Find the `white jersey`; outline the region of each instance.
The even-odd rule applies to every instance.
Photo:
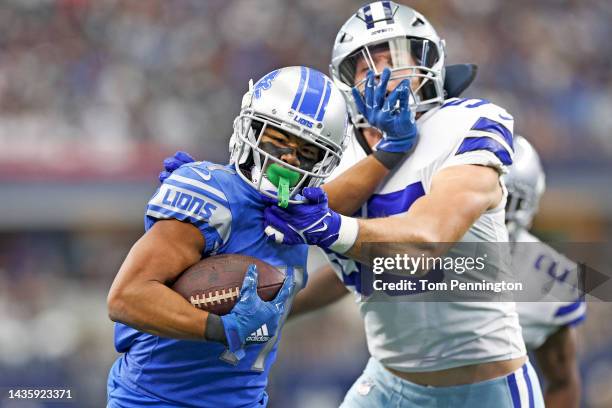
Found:
[[[415,301],[359,301],[363,319],[370,354],[387,367],[402,371],[432,371],[485,362],[513,359],[526,354],[514,302],[419,302],[420,294],[409,296]],[[414,151],[379,187],[357,215],[369,218],[400,215],[406,213],[413,202],[430,191],[433,177],[441,170],[455,165],[472,164],[492,167],[503,173],[512,160],[512,142],[513,118],[503,109],[485,100],[452,98],[446,101],[444,105],[428,112],[418,119],[419,141]],[[497,207],[486,212],[477,220],[461,240],[467,242],[508,242],[508,236],[504,221],[505,198]],[[330,258],[348,288],[360,293],[359,266],[353,261],[331,254]],[[357,140],[353,137],[333,178],[367,156]],[[492,265],[492,269],[503,269],[498,265]]]
[[[575,325],[583,321],[586,316],[586,303],[577,288],[577,265],[573,262],[525,230],[519,230],[516,238],[517,244],[512,253],[513,269],[532,281],[535,276],[543,289],[539,292],[546,294],[539,302],[517,302],[517,310],[519,314],[520,323],[523,329],[523,337],[528,348],[536,349],[542,345],[548,337],[562,327]],[[571,299],[571,301],[559,301],[559,299]]]

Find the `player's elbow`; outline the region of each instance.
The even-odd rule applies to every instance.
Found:
[[[436,231],[437,230],[427,228],[423,228],[422,230],[418,232],[418,242],[422,243],[425,246],[433,250],[437,247],[437,243],[441,242],[441,234]]]
[[[109,292],[107,299],[107,309],[109,318],[114,322],[120,322],[124,323],[129,320],[130,310],[128,297],[125,289],[122,289],[113,287]]]
[[[442,255],[448,250],[448,246],[444,243],[444,239],[442,234],[438,231],[432,228],[423,228],[418,230],[416,234],[417,235],[415,241],[418,245],[420,250],[428,255],[433,257]]]

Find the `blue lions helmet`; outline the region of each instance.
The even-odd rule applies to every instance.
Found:
[[[303,187],[320,185],[331,173],[339,163],[347,134],[348,116],[345,101],[341,93],[327,76],[316,70],[305,67],[296,66],[283,68],[270,72],[254,84],[250,83],[248,92],[244,95],[240,112],[234,122],[234,129],[230,144],[230,161],[244,180],[262,193],[275,198],[275,186],[268,178],[267,170],[269,165],[275,164],[299,174],[299,178],[290,188],[289,195],[292,199]],[[264,132],[269,126],[287,135],[293,135],[306,141],[319,149],[319,157],[308,166],[294,166],[281,160],[278,156],[262,148],[261,142]]]

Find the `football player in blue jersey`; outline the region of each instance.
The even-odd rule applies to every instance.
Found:
[[[281,206],[296,202],[303,186],[317,187],[338,164],[346,131],[347,117],[345,101],[330,79],[318,71],[304,67],[289,67],[272,71],[250,87],[243,100],[230,143],[231,157],[228,166],[198,161],[181,167],[168,176],[146,206],[144,235],[135,243],[118,272],[108,295],[109,316],[115,323],[115,348],[122,354],[111,368],[108,380],[108,407],[259,407],[267,404],[266,386],[269,369],[275,358],[280,331],[295,292],[305,285],[306,245],[286,247],[267,240],[263,228],[263,210],[271,198]],[[264,302],[257,296],[257,272],[254,266],[249,267],[235,306],[229,314],[220,317],[196,308],[168,286],[183,271],[203,258],[217,254],[243,254],[258,258],[286,272],[285,282],[275,300]],[[252,336],[257,330],[269,336]]]

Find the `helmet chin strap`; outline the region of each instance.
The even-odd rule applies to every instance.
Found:
[[[251,181],[258,186],[260,178],[264,177],[261,182],[261,189],[265,191],[276,193],[277,191],[277,187],[271,183],[269,179],[262,174],[261,170],[257,165],[253,165],[250,172],[251,176]]]

